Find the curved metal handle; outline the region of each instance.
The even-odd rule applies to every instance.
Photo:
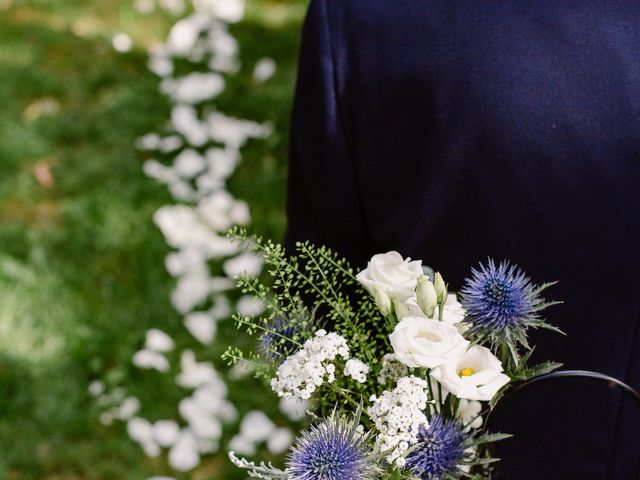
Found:
[[[613,377],[601,373],[582,370],[569,370],[565,371],[558,371],[543,375],[521,383],[517,385],[507,393],[503,400],[538,383],[544,382],[549,380],[565,378],[587,378],[596,380],[607,383],[620,389],[632,397],[640,408],[640,393],[627,384]]]

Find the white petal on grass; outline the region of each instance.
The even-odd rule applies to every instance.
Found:
[[[180,436],[180,426],[173,420],[158,420],[153,424],[152,433],[153,438],[161,447],[171,447],[177,442]]]
[[[142,447],[147,457],[155,458],[159,457],[161,453],[161,449],[159,445],[152,441],[147,441],[149,442],[145,442],[141,443],[141,447]]]
[[[216,97],[222,93],[225,87],[224,77],[218,73],[210,72],[194,72],[182,77],[173,79],[168,77],[162,81],[160,87],[161,91],[170,97],[176,102],[180,102],[190,104],[195,104],[206,100],[210,100]]]
[[[155,0],[134,0],[134,7],[136,12],[142,15],[148,15],[152,13],[156,6]]]
[[[274,455],[280,455],[286,452],[292,443],[293,441],[293,434],[291,430],[287,428],[278,428],[271,434],[267,440],[267,447],[270,453]]]
[[[211,439],[199,438],[197,440],[198,445],[198,449],[201,454],[211,454],[217,452],[219,448],[219,441]]]
[[[259,82],[263,82],[268,80],[273,77],[276,72],[277,68],[276,62],[271,58],[266,57],[259,60],[256,64],[253,71],[253,78]]]
[[[200,201],[197,208],[198,213],[204,222],[212,229],[217,232],[226,232],[235,224],[240,220],[246,220],[246,212],[248,209],[245,202],[235,199],[228,191],[218,191]]]
[[[180,201],[189,202],[196,200],[197,196],[195,191],[188,182],[181,179],[178,179],[168,183],[169,190],[174,198],[175,199]]]
[[[263,442],[273,433],[276,428],[274,424],[264,412],[257,410],[252,410],[245,415],[240,424],[240,434],[246,438],[258,443]]]
[[[171,467],[178,471],[185,472],[193,469],[200,464],[200,456],[198,450],[197,442],[191,431],[183,429],[177,442],[170,450],[168,460]]]
[[[90,383],[88,390],[91,396],[96,397],[97,397],[103,394],[105,390],[105,386],[103,382],[99,380],[95,380]]]
[[[305,418],[306,412],[309,408],[310,405],[308,401],[295,398],[294,396],[289,398],[284,398],[280,399],[279,403],[279,407],[280,411],[292,421],[299,421]]]
[[[203,385],[214,382],[218,379],[218,375],[212,364],[209,362],[198,362],[193,351],[187,350],[182,353],[181,360],[181,371],[177,379],[178,386],[179,385],[186,388],[196,388]]]
[[[147,331],[146,334],[146,339],[145,343],[146,349],[153,351],[162,353],[171,351],[174,347],[174,342],[171,337],[160,329],[155,328]]]
[[[122,53],[130,51],[133,45],[133,42],[130,36],[123,32],[118,32],[113,36],[112,41],[112,45],[115,50]]]
[[[231,308],[230,303],[227,297],[222,295],[219,295],[214,298],[214,305],[209,311],[213,318],[217,321],[223,320],[227,318],[231,315]]]
[[[190,144],[197,147],[205,144],[209,139],[209,129],[207,124],[199,120],[197,112],[193,106],[184,104],[180,104],[173,107],[171,113],[171,122],[174,129],[185,137]]]
[[[172,168],[166,166],[154,159],[148,159],[143,165],[143,169],[146,175],[159,181],[160,182],[165,184],[175,182],[178,178],[178,177]]]
[[[221,178],[212,174],[211,171],[206,171],[197,177],[196,182],[197,191],[200,199],[207,196],[224,187],[224,179]]]
[[[223,265],[223,270],[228,277],[235,278],[242,274],[254,277],[258,276],[261,273],[264,262],[263,258],[251,253],[246,252],[226,261]]]
[[[195,47],[201,32],[207,28],[210,22],[210,18],[206,15],[196,13],[180,20],[174,24],[170,31],[166,44],[167,50],[174,55],[185,57],[189,55]]]
[[[135,366],[142,369],[154,369],[166,374],[169,371],[170,367],[169,363],[165,356],[160,353],[144,349],[139,351],[134,354],[132,361]]]
[[[174,151],[182,147],[183,143],[182,139],[176,135],[171,135],[162,139],[159,146],[159,150],[164,153],[169,153]]]
[[[242,296],[238,301],[236,307],[238,313],[242,315],[251,317],[259,315],[264,311],[264,306],[263,302],[252,295],[247,294]]]
[[[253,366],[250,362],[241,359],[232,367],[228,373],[228,377],[233,380],[238,380],[246,378],[251,375],[255,371]]]
[[[264,138],[271,134],[272,130],[272,126],[265,124],[261,124],[256,122],[234,118],[216,111],[209,114],[206,120],[211,138],[225,144],[229,147],[239,149],[244,146],[249,139],[254,138]]]
[[[112,405],[119,404],[125,399],[126,395],[126,394],[125,390],[121,387],[117,387],[110,393],[109,398],[110,396],[110,401]]]
[[[176,249],[187,247],[200,249],[209,258],[228,256],[232,255],[238,251],[238,245],[225,237],[212,231],[203,221],[200,211],[184,205],[167,205],[159,209],[154,216],[154,221],[162,231],[168,244]],[[201,269],[206,269],[207,265],[203,265]]]
[[[150,48],[149,55],[149,59],[147,65],[152,72],[161,77],[165,77],[172,74],[174,69],[173,61],[169,52],[166,46],[162,44],[156,44]]]
[[[116,416],[121,420],[128,420],[132,418],[140,409],[141,405],[139,399],[133,396],[128,396],[122,403],[118,409]]]
[[[235,452],[244,456],[254,456],[257,450],[255,442],[248,438],[240,434],[236,434],[230,441],[228,446],[229,450]]]
[[[110,412],[102,412],[99,417],[100,423],[103,425],[108,426],[112,424],[114,420],[114,415]]]
[[[173,167],[178,175],[184,178],[191,178],[203,171],[206,167],[206,163],[204,157],[195,150],[190,148],[182,151],[175,159]]]
[[[153,442],[152,431],[152,427],[149,421],[143,418],[139,417],[134,417],[127,422],[127,432],[130,438],[140,444]]]
[[[226,179],[235,171],[240,159],[240,155],[238,149],[228,148],[210,148],[205,153],[211,174],[216,177],[222,179]]]
[[[193,0],[194,8],[198,11],[209,13],[226,22],[233,23],[240,21],[244,17],[245,0]]]
[[[184,11],[186,6],[184,0],[158,0],[158,2],[162,8],[170,14],[176,16],[181,15]]]
[[[199,342],[205,345],[210,345],[214,339],[217,329],[217,325],[215,321],[212,317],[209,312],[194,312],[187,315],[184,320],[185,327]]]
[[[136,148],[143,150],[154,150],[158,148],[160,144],[160,140],[161,140],[159,135],[155,133],[150,133],[138,138],[136,142]]]
[[[190,271],[185,275],[180,277],[174,290],[171,294],[171,301],[174,307],[181,313],[185,314],[193,309],[208,298],[212,291],[210,278],[207,271],[199,269]]]
[[[215,439],[219,439],[222,435],[222,424],[216,417],[203,415],[195,421],[191,422],[189,425],[192,430],[196,438]]]

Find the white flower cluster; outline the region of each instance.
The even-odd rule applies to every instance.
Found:
[[[377,378],[378,383],[382,385],[394,384],[402,377],[408,375],[408,367],[398,360],[395,354],[391,353],[383,356],[381,364],[382,365]]]
[[[329,333],[321,329],[316,332],[314,337],[306,341],[301,349],[286,359],[279,367],[275,378],[272,379],[271,384],[273,391],[277,393],[279,397],[296,397],[302,399],[308,399],[319,386],[326,382],[332,383],[335,379],[335,366],[334,362],[339,356],[346,361],[349,357],[349,349],[345,338],[334,332]]]
[[[485,347],[473,344],[463,336],[469,327],[464,323],[466,312],[453,294],[447,294],[447,288],[441,275],[436,272],[434,284],[421,273],[421,262],[404,259],[397,251],[374,255],[366,268],[356,276],[360,283],[372,293],[382,313],[387,316],[393,311],[399,321],[389,338],[397,360],[411,368],[423,368],[432,369],[432,377],[458,398],[477,401],[488,401],[511,380],[503,371],[502,363]]]
[[[376,440],[376,448],[378,452],[392,451],[386,458],[389,463],[395,463],[398,467],[402,467],[405,461],[403,455],[410,446],[416,442],[420,426],[429,424],[424,411],[427,407],[428,397],[428,385],[426,381],[414,376],[408,376],[399,379],[395,388],[384,392],[378,397],[373,396],[370,400],[374,403],[367,410],[368,415],[374,423],[378,433]]]
[[[369,366],[363,362],[357,359],[351,359],[346,362],[344,372],[346,376],[348,376],[361,383],[366,383],[366,376],[369,371]]]

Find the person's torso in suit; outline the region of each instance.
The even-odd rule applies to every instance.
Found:
[[[547,294],[565,303],[549,312],[549,320],[568,334],[564,337],[550,333],[535,334],[536,358],[562,361],[567,367],[602,371],[640,388],[640,352],[638,322],[640,311],[640,1],[377,0],[319,0],[312,3],[303,38],[299,78],[292,124],[287,241],[308,240],[333,247],[361,268],[372,254],[395,249],[441,271],[454,290],[459,288],[470,267],[487,258],[508,259],[523,267],[537,283],[560,280]],[[637,411],[603,386],[569,381],[531,392],[500,414],[495,427],[517,434],[497,451],[504,458],[502,478],[510,479],[634,479],[640,463],[640,419]]]

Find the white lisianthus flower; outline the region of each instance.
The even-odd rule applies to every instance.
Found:
[[[466,311],[458,300],[455,293],[449,293],[446,301],[443,307],[443,316],[442,321],[445,323],[456,326],[456,327],[460,333],[464,333],[470,326],[463,321],[466,315]],[[415,297],[410,297],[404,304],[404,305],[409,313],[408,315],[415,316],[426,317],[419,306]],[[436,311],[436,320],[438,315]]]
[[[462,336],[454,326],[436,320],[413,316],[409,316],[400,321],[390,336],[390,341],[398,360],[408,366],[414,368],[418,367],[433,368],[443,364],[455,362],[463,355],[469,344]]]
[[[413,261],[410,258],[404,259],[398,252],[392,251],[387,253],[374,255],[368,263],[367,268],[357,275],[357,279],[367,290],[373,294],[374,288],[378,287],[391,298],[395,298],[403,302],[413,296],[416,288],[418,278],[422,273],[421,260]]]
[[[463,426],[465,431],[469,431],[473,429],[477,429],[481,427],[483,423],[483,417],[480,415],[482,410],[482,403],[478,401],[470,400],[459,398],[457,407],[456,418]],[[432,398],[436,403],[430,407],[434,413],[441,413],[439,406],[441,402],[444,402],[450,393],[444,386],[436,384],[437,380],[431,375],[433,382],[432,394]]]
[[[432,376],[437,380],[450,392],[457,397],[463,399],[481,401],[489,401],[505,385],[510,381],[509,377],[503,373],[502,363],[486,347],[475,345],[469,348],[462,356],[438,367],[432,371]]]
[[[470,326],[464,322],[466,311],[460,302],[458,301],[455,293],[447,294],[447,299],[443,308],[443,322],[456,326],[460,333],[464,333]]]
[[[429,318],[433,318],[435,310],[438,305],[438,295],[434,285],[425,275],[421,275],[417,280],[416,297],[416,301],[424,314]]]
[[[483,423],[483,419],[480,414],[482,410],[482,405],[480,402],[466,399],[460,399],[457,414],[457,419],[465,426],[465,430],[476,429],[480,428]]]
[[[383,289],[378,286],[374,286],[371,292],[374,298],[376,305],[382,314],[385,316],[389,315],[393,307],[391,298],[385,293]]]

